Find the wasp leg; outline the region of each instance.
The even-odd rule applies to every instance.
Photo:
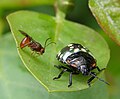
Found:
[[[53,80],[58,79],[62,76],[63,73],[67,71],[67,69],[63,69],[58,76],[53,78]]]
[[[68,86],[69,88],[72,84],[72,72],[70,72],[69,78],[69,82]]]

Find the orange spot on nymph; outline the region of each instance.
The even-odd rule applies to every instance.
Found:
[[[96,65],[96,63],[94,63],[93,62],[92,67],[95,67]]]

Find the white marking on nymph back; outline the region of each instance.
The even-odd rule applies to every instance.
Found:
[[[73,44],[69,44],[68,47],[74,46],[73,45]]]
[[[73,49],[74,47],[75,46],[70,46],[70,49]]]
[[[62,53],[59,57],[60,57],[60,60],[63,56],[63,55]]]
[[[59,51],[57,55],[58,56],[60,56],[61,52]]]
[[[81,51],[86,52],[86,49],[82,48],[81,47]]]
[[[75,50],[74,48],[74,53],[76,53],[80,51],[79,47],[78,49],[77,47]]]
[[[66,62],[67,57],[71,55],[73,53],[69,52],[66,52],[63,57],[64,62]]]

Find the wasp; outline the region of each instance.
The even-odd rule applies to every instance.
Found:
[[[33,38],[23,31],[22,30],[18,30],[21,34],[25,36],[21,42],[20,45],[21,50],[22,49],[27,46],[30,47],[30,48],[32,51],[37,53],[38,54],[43,55],[41,54],[45,53],[45,51],[46,47],[52,43],[56,43],[55,42],[51,42],[47,44],[48,40],[52,38],[47,38],[44,44],[44,47],[38,42],[33,39]]]

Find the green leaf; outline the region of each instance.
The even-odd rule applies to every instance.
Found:
[[[53,77],[58,75],[60,71],[54,67],[54,65],[58,65],[60,63],[55,59],[57,52],[70,43],[74,42],[75,43],[79,43],[87,47],[93,54],[96,57],[98,66],[101,68],[105,68],[108,62],[110,56],[109,55],[109,49],[106,43],[102,37],[97,33],[93,30],[85,26],[68,21],[64,20],[59,20],[55,18],[54,17],[39,13],[27,11],[19,11],[12,14],[10,14],[7,18],[8,21],[15,40],[17,45],[19,54],[22,60],[26,67],[33,75],[49,92],[54,91],[74,91],[81,90],[87,88],[88,88],[88,86],[86,82],[88,79],[88,77],[85,77],[80,74],[80,75],[73,76],[73,84],[69,89],[67,86],[69,73],[65,73],[59,80],[53,80]],[[53,39],[51,40],[57,43],[49,45],[46,49],[46,52],[42,55],[38,57],[35,56],[37,55],[31,55],[31,49],[27,47],[23,49],[20,49],[19,46],[20,43],[24,37],[18,30],[23,30],[35,40],[39,42],[43,45],[46,39],[50,37]]]
[[[100,25],[105,32],[115,41],[116,41],[116,43],[120,45],[120,1],[118,0],[89,0],[89,6],[93,14]]]

